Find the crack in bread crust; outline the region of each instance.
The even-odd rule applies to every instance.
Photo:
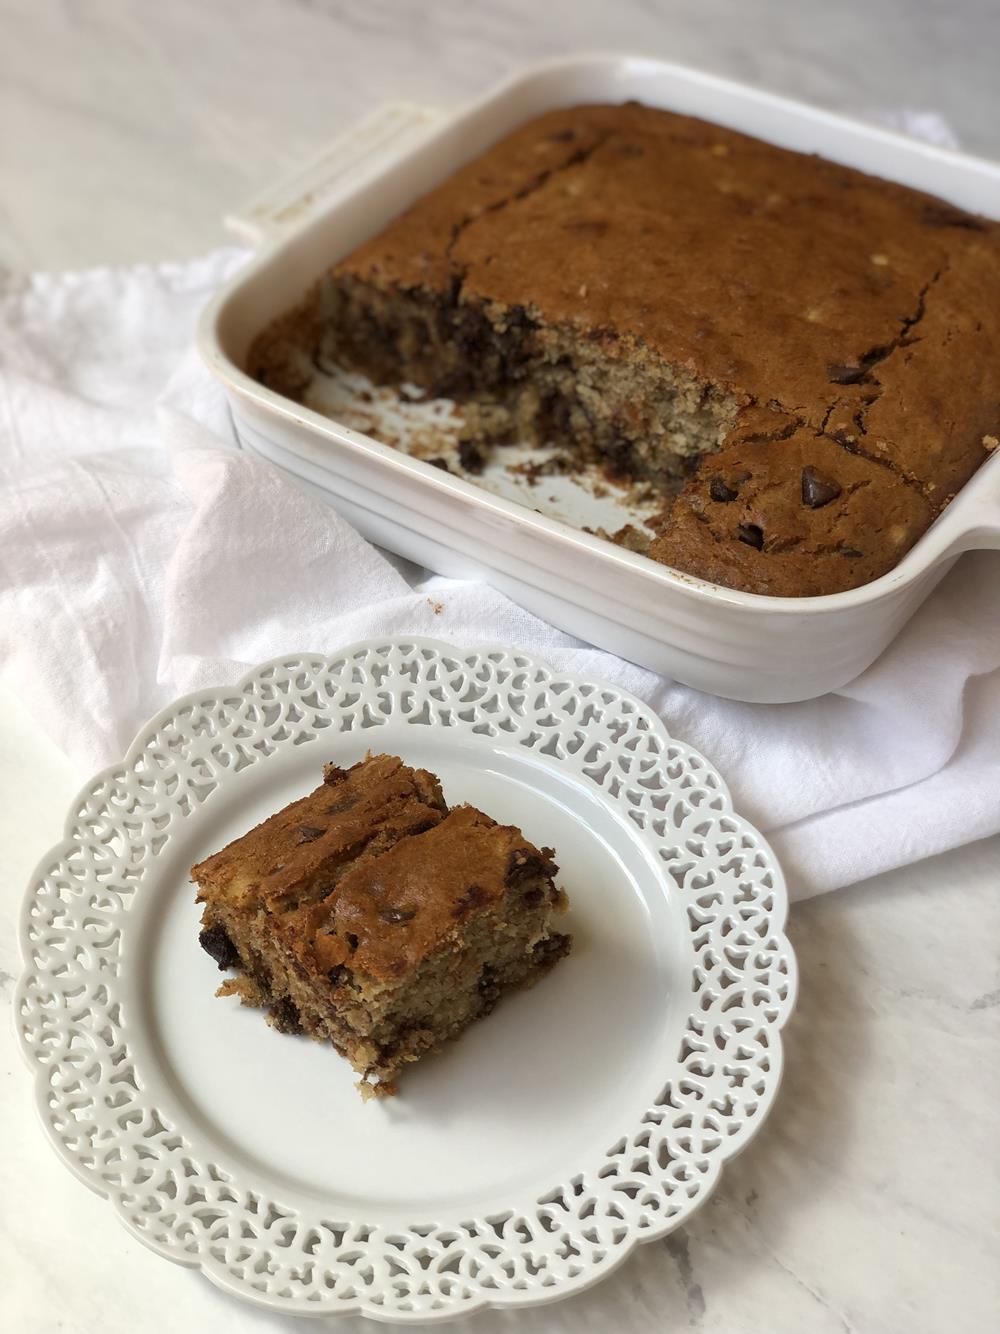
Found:
[[[524,200],[548,183],[555,176],[587,161],[608,139],[608,134],[601,134],[592,143],[578,148],[571,152],[564,162],[544,169],[525,184],[503,198],[486,205],[481,213],[467,214],[454,224],[445,252],[446,257],[453,262],[454,249],[465,232],[484,214],[499,212],[513,204]],[[457,292],[465,275],[460,266],[456,266]]]

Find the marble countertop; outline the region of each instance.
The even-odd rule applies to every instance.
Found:
[[[351,121],[389,97],[433,104],[469,98],[526,62],[573,51],[615,51],[675,60],[832,108],[858,113],[886,108],[932,109],[945,116],[967,151],[1000,156],[1000,119],[997,115],[996,54],[1000,47],[1000,9],[995,0],[800,0],[618,0],[614,5],[593,0],[442,0],[425,6],[409,0],[218,0],[151,6],[139,0],[93,0],[85,6],[34,0],[2,0],[0,55],[0,178],[9,183],[0,206],[0,266],[62,268],[194,255],[218,240],[220,216],[313,155]]]
[[[439,103],[464,98],[524,61],[575,49],[637,51],[697,65],[836,108],[870,112],[899,107],[940,112],[971,150],[1000,156],[995,60],[1000,41],[997,0],[841,0],[836,6],[773,0],[620,0],[615,5],[511,0],[493,4],[238,0],[151,6],[136,0],[95,0],[87,6],[0,0],[0,267],[53,269],[193,255],[220,242],[220,215],[312,154],[352,120],[389,96]],[[641,1250],[605,1283],[564,1303],[514,1316],[489,1313],[450,1326],[479,1333],[618,1330],[650,1334],[681,1328],[728,1334],[933,1334],[952,1329],[987,1334],[1000,1308],[1000,1113],[999,838],[795,906],[789,930],[800,959],[801,1000],[787,1035],[786,1083],[766,1126],[688,1228]],[[6,1327],[23,1334],[165,1334],[184,1329],[229,1334],[301,1329],[302,1322],[257,1311],[217,1292],[202,1277],[161,1261],[126,1234],[104,1202],[86,1192],[55,1159],[36,1125],[25,1072],[9,1024],[2,1029],[4,1154],[0,1158],[0,1283]],[[35,861],[58,836],[68,802],[83,779],[8,694],[0,693],[0,989],[7,995],[19,968],[14,933],[21,892]],[[337,1329],[375,1328],[348,1317]]]

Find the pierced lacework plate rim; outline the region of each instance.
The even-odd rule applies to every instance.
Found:
[[[71,806],[64,838],[39,864],[25,898],[20,938],[25,966],[15,997],[16,1022],[47,1136],[72,1172],[112,1202],[129,1231],[166,1258],[201,1269],[219,1287],[273,1309],[307,1315],[358,1312],[382,1321],[423,1322],[453,1318],[480,1308],[538,1305],[578,1291],[613,1270],[640,1241],[658,1239],[685,1222],[715,1188],[722,1165],[759,1130],[777,1090],[782,1064],[780,1031],[794,1004],[797,971],[784,928],[788,902],[781,872],[765,840],[733,811],[726,785],[705,758],[670,737],[658,717],[627,692],[557,671],[524,653],[498,646],[463,650],[426,638],[364,640],[333,655],[297,654],[260,665],[235,686],[191,692],[143,727],[123,762],[96,775]],[[489,1092],[488,1044],[469,1036],[414,1071],[405,1133],[372,1119],[353,1121],[355,1102],[341,1103],[346,1134],[358,1134],[362,1175],[341,1189],[281,1174],[250,1142],[258,1127],[226,1126],[219,1136],[170,1088],[162,1036],[152,1020],[156,969],[197,973],[196,916],[171,928],[163,912],[193,913],[185,880],[193,834],[232,805],[238,821],[244,796],[319,770],[318,754],[345,748],[399,749],[411,763],[455,765],[451,800],[470,796],[503,818],[558,828],[578,947],[535,991],[504,1003],[487,1022],[517,1077],[528,1023],[541,1052],[528,1111]],[[272,1035],[256,1015],[214,1002],[206,1014],[221,1044],[275,1039],[274,1060],[306,1060],[303,1077],[341,1078],[340,1059],[315,1045]],[[512,1121],[517,1172],[472,1182],[484,1142],[504,1152],[502,1131],[475,1139],[491,1113]],[[422,1158],[410,1191],[389,1202],[375,1190],[378,1160],[406,1179],[400,1144]],[[435,1095],[464,1113],[437,1161]],[[622,954],[603,994],[608,922],[626,922]],[[187,989],[198,997],[213,984],[199,973]],[[434,1191],[451,1174],[454,1197]],[[552,1068],[551,1087],[539,1087],[538,1073]],[[613,1065],[619,1046],[632,1064]]]

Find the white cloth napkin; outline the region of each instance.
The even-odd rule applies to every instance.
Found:
[[[190,349],[195,317],[212,290],[242,262],[243,253],[227,249],[193,263],[9,279],[0,288],[0,672],[40,724],[85,769],[116,761],[148,716],[184,690],[234,681],[255,662],[294,650],[334,651],[352,640],[394,632],[435,636],[460,646],[489,641],[520,646],[565,669],[617,682],[649,701],[674,734],[701,749],[726,776],[738,808],[770,836],[797,897],[839,886],[1000,829],[1000,556],[987,552],[965,557],[881,660],[856,683],[819,701],[787,706],[751,706],[718,700],[662,679],[558,633],[485,585],[438,579],[381,554],[321,502],[236,447],[224,396]]]

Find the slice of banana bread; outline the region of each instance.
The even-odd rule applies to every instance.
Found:
[[[433,1050],[490,1011],[504,992],[533,982],[569,949],[570,938],[553,930],[553,914],[565,910],[565,896],[552,882],[557,869],[550,849],[536,849],[516,827],[500,825],[471,806],[447,809],[436,777],[381,754],[345,770],[327,765],[324,784],[192,869],[203,910],[201,944],[221,967],[238,970],[218,994],[237,994],[245,1004],[267,1006],[272,1026],[332,1043],[360,1074],[365,1095],[395,1093],[394,1079],[402,1066]]]
[[[689,117],[635,104],[561,108],[530,121],[470,162],[332,267],[298,312],[264,331],[249,352],[249,371],[278,391],[298,397],[316,365],[347,362],[386,382],[410,382],[463,403],[470,440],[534,439],[560,445],[578,459],[663,488],[662,537],[648,552],[653,558],[695,575],[753,592],[798,596],[850,589],[890,570],[995,447],[1000,430],[1000,225],[911,189]],[[801,480],[815,453],[843,500],[829,510]],[[726,451],[748,445],[713,492]]]

